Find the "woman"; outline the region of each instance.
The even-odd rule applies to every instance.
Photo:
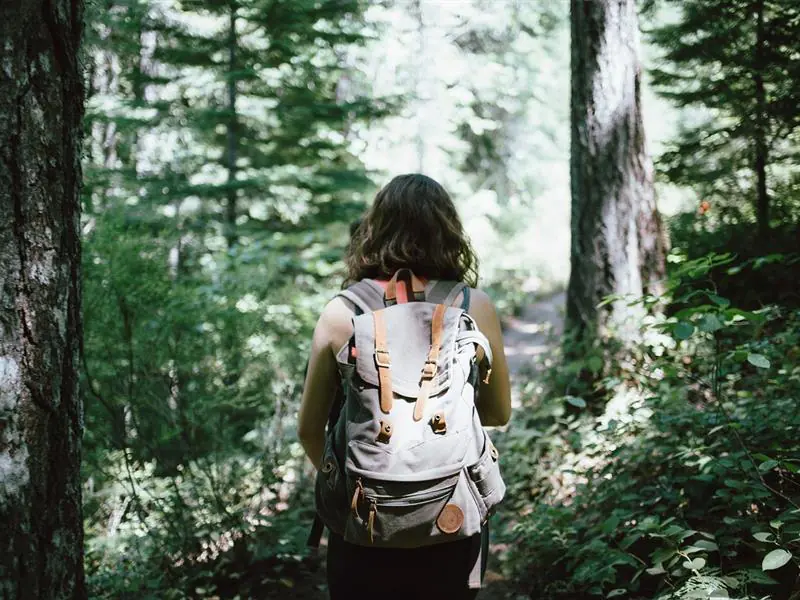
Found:
[[[510,386],[499,320],[492,302],[484,292],[473,288],[477,283],[477,262],[451,199],[441,185],[423,174],[397,176],[381,190],[353,236],[346,258],[349,282],[370,278],[385,287],[396,270],[407,268],[424,281],[439,280],[462,281],[471,286],[466,292],[467,310],[489,341],[494,359],[490,383],[480,383],[478,410],[483,426],[500,426],[508,422],[510,415]],[[330,534],[328,550],[328,578],[331,597],[354,599],[373,595],[385,598],[473,598],[476,592],[467,588],[468,575],[476,555],[476,540],[467,539],[413,549],[377,548],[349,544],[336,534]],[[356,309],[343,298],[337,297],[324,308],[314,332],[310,359],[299,415],[298,432],[305,451],[316,468],[320,468],[325,440],[325,428],[339,379],[335,355],[348,341],[353,333],[352,318]],[[465,304],[463,292],[452,302],[456,307]],[[481,544],[488,545],[488,531],[484,531]]]

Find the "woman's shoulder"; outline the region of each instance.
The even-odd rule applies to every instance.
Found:
[[[481,329],[490,324],[493,324],[498,321],[498,316],[494,303],[489,295],[484,291],[478,288],[470,288],[470,298],[468,312],[471,316],[475,318],[478,324]]]
[[[354,311],[343,298],[336,296],[327,303],[321,313],[316,328],[316,333],[322,337],[334,352],[348,341],[353,332],[352,321]]]
[[[479,288],[470,287],[470,305],[476,305],[476,304],[480,306],[489,305],[493,306],[493,303],[490,297],[486,292]]]
[[[489,311],[494,312],[494,304],[491,298],[483,289],[470,287],[469,288],[470,299],[469,304],[469,308],[468,312],[473,313],[473,311],[479,311],[484,312]]]

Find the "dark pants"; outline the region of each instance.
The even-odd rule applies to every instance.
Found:
[[[356,600],[371,598],[382,600],[470,600],[476,597],[478,590],[470,590],[467,585],[469,574],[481,549],[481,571],[485,573],[489,539],[487,526],[482,533],[468,539],[413,549],[377,548],[354,545],[344,541],[341,536],[330,532],[327,555],[327,576],[331,600]]]

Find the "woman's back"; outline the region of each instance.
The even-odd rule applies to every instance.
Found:
[[[368,281],[370,286],[387,292],[386,299],[395,302],[394,284],[388,283],[399,270],[408,269],[428,283],[433,290],[437,281],[463,281],[471,286],[456,296],[447,298],[448,304],[459,306],[467,299],[466,312],[485,337],[493,357],[491,376],[478,383],[476,408],[481,421],[477,425],[495,426],[505,424],[510,416],[510,387],[499,319],[490,298],[474,286],[477,280],[476,261],[450,197],[436,182],[419,174],[397,177],[380,192],[353,237],[346,259],[349,282]],[[475,594],[467,588],[467,576],[475,573],[476,557],[485,558],[489,529],[463,527],[460,536],[444,536],[434,545],[421,544],[413,549],[370,546],[373,530],[366,518],[364,525],[370,533],[366,540],[355,537],[360,545],[345,542],[341,536],[331,533],[328,554],[329,587],[333,598],[358,598],[376,594],[384,597],[433,598],[466,598]],[[314,332],[308,369],[298,420],[298,434],[306,452],[316,468],[320,469],[326,446],[326,424],[340,384],[340,366],[336,359],[359,335],[354,336],[354,318],[368,338],[371,334],[373,317],[357,316],[360,311],[346,295],[332,299],[323,310]],[[365,493],[351,490],[352,477],[347,478],[347,493],[353,495],[354,517],[359,517],[359,505]],[[392,403],[388,400],[366,424],[379,417],[383,420]],[[382,369],[377,358],[362,364],[363,368]],[[397,302],[409,299],[402,286],[397,286]],[[384,386],[375,379],[373,394]],[[377,354],[377,344],[367,350],[368,355]],[[376,395],[363,401],[376,402]]]

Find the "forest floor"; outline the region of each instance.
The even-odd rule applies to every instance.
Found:
[[[512,384],[512,405],[516,410],[524,405],[523,388],[544,368],[547,355],[559,341],[563,329],[565,297],[565,292],[557,292],[533,301],[523,307],[517,316],[509,317],[503,320],[505,352],[508,360]],[[523,600],[526,594],[502,574],[502,552],[507,548],[503,543],[495,542],[490,545],[490,557],[485,579],[485,586],[478,596],[479,600]],[[325,600],[327,596],[325,581],[325,539],[314,562],[309,578],[300,576],[301,581],[295,581],[291,589],[285,589],[285,595],[280,594],[274,598],[291,598],[295,600]],[[500,445],[504,427],[491,434]]]

